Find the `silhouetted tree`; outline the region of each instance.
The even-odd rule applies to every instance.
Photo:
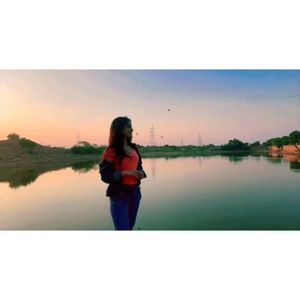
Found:
[[[7,138],[8,140],[15,141],[20,139],[20,136],[16,133],[12,133],[8,134]]]
[[[291,144],[295,145],[300,144],[300,131],[296,130],[292,132],[289,135],[290,144]]]
[[[283,146],[283,141],[281,137],[275,137],[277,138],[272,138],[266,141],[265,144],[267,146],[272,146],[274,145],[280,148],[281,147]]]
[[[221,149],[224,150],[249,150],[250,148],[248,144],[249,143],[245,143],[237,139],[231,139],[233,140],[228,140],[230,141],[226,144],[221,146]]]
[[[259,141],[257,141],[253,143],[252,142],[251,147],[257,147],[261,145]]]

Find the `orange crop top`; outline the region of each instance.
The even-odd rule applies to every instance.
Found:
[[[122,170],[120,171],[127,170],[137,170],[138,163],[139,159],[139,157],[136,151],[132,148],[131,153],[124,157],[120,166],[116,158],[114,149],[111,148],[106,150],[105,151],[103,158],[114,163],[114,168],[117,170]],[[130,185],[137,184],[138,182],[137,178],[133,176],[127,175],[123,176],[121,180],[122,184]]]

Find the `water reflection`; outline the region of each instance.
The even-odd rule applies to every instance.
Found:
[[[233,153],[225,153],[220,155],[223,157],[224,157],[230,161],[228,162],[237,163],[241,162],[246,159],[251,155],[248,153],[237,153],[239,154]]]
[[[289,162],[290,165],[290,169],[295,172],[300,172],[300,155],[290,154],[284,154],[282,155],[276,153],[272,154],[269,161],[276,164],[281,164],[283,160]]]
[[[0,182],[8,182],[11,189],[16,189],[22,186],[27,186],[36,181],[39,176],[45,173],[62,169],[66,168],[70,166],[74,171],[82,173],[87,172],[94,168],[97,162],[93,161],[88,161],[84,162],[78,162],[70,164],[68,163],[62,163],[50,165],[43,165],[35,166],[35,165],[28,167],[8,167],[0,169]]]
[[[282,162],[282,157],[276,156],[270,156],[272,157],[267,157],[268,162],[272,163],[273,164],[281,164]]]
[[[27,167],[9,167],[0,169],[0,182],[8,182],[10,188],[15,189],[21,186],[27,186],[36,181],[41,174],[65,168],[71,166],[72,170],[79,173],[86,173],[94,169],[98,169],[98,162],[93,160],[81,161],[70,164],[66,163],[57,165],[37,166]],[[235,164],[240,163],[250,158],[260,161],[261,158],[265,158],[270,164],[281,164],[286,161],[290,163],[290,170],[296,172],[300,172],[300,155],[290,155],[286,154],[284,155],[273,154],[270,156],[242,154],[237,155],[227,154],[223,154],[218,156]],[[163,158],[150,158],[150,170],[151,178],[155,181],[157,169],[157,161],[161,159],[167,160],[173,160],[179,158],[176,156],[170,156]],[[193,157],[198,160],[199,166],[201,167],[203,160],[208,159],[213,156],[203,156]]]
[[[10,188],[15,189],[19,187],[20,186],[26,186],[30,184],[36,180],[40,174],[44,172],[48,172],[50,170],[41,170],[33,168],[26,169],[16,169],[12,168],[14,169],[5,169],[0,170],[0,182],[8,182]]]
[[[295,172],[300,172],[300,156],[298,155],[299,156],[295,155],[291,155],[287,154],[283,156],[284,158],[285,159],[290,162],[290,169],[294,171]]]
[[[293,171],[297,172],[300,172],[300,163],[298,162],[290,162],[290,167]]]
[[[94,168],[97,167],[97,162],[93,161],[87,161],[85,162],[76,162],[71,164],[71,167],[75,172],[84,173],[88,172]]]
[[[150,163],[151,167],[151,173],[153,180],[155,180],[156,172],[156,160],[158,159],[154,158],[150,160],[152,161]]]
[[[300,229],[300,187],[299,183],[300,157],[290,156],[279,157],[249,156],[236,157],[224,156],[212,156],[144,159],[144,167],[148,175],[142,186],[143,199],[137,221],[137,227],[143,230],[152,229],[212,229]],[[0,180],[6,184],[0,182],[0,229],[113,229],[109,208],[109,201],[105,195],[106,185],[100,181],[97,164],[90,161],[69,166],[63,165],[50,167],[43,167],[0,170]]]
[[[202,159],[204,159],[200,156],[199,155],[198,160],[199,166],[203,165],[202,164]]]
[[[238,163],[241,162],[246,159],[246,156],[228,156],[229,161],[234,163]]]

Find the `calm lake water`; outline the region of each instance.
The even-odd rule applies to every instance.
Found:
[[[300,229],[300,162],[297,157],[292,159],[264,157],[213,156],[215,157],[201,157],[144,159],[144,167],[149,177],[143,181],[142,188],[143,196],[135,228],[143,230],[181,230],[220,229]],[[37,176],[34,170],[23,176],[17,171],[9,177],[8,182],[0,182],[0,229],[91,229],[112,230],[113,226],[109,212],[109,200],[105,196],[106,185],[100,179],[98,172],[98,166],[90,163],[44,173]]]

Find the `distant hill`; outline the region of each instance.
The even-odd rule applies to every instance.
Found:
[[[44,146],[27,139],[18,138],[16,139],[0,141],[0,182],[8,182],[11,188],[15,188],[29,184],[34,181],[35,181],[38,176],[46,172],[68,167],[72,167],[74,170],[79,171],[83,169],[89,168],[99,161],[99,155],[76,155],[72,153],[70,149],[54,147]]]
[[[35,142],[24,138],[13,140],[6,140],[0,141],[0,166],[13,166],[20,165],[18,166],[30,165],[53,164],[65,163],[77,161],[82,161],[87,159],[87,157],[78,156],[73,154],[69,149],[54,147],[44,146],[39,144]],[[92,157],[95,159],[95,156]]]
[[[35,161],[37,156],[47,160],[47,157],[57,156],[59,154],[64,153],[63,149],[56,148],[46,147],[27,139],[21,139],[17,140],[8,140],[0,141],[0,162],[7,161],[5,162],[10,162]]]

